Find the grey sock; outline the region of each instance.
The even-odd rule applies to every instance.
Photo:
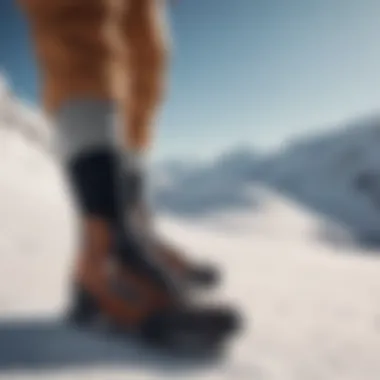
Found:
[[[78,98],[65,103],[55,115],[55,120],[56,126],[54,143],[58,157],[63,164],[65,164],[83,154],[101,149],[108,149],[118,154],[120,159],[119,163],[120,167],[120,175],[137,173],[144,181],[142,198],[144,198],[147,203],[151,203],[150,187],[146,180],[147,174],[145,157],[141,154],[126,149],[120,142],[122,139],[122,128],[118,123],[116,105],[111,101],[86,98]],[[124,191],[128,193],[129,189],[128,183],[124,183],[125,188]]]
[[[58,111],[55,116],[56,128],[54,142],[55,148],[59,158],[65,163],[76,157],[84,152],[100,148],[114,148],[116,139],[115,135],[116,125],[116,114],[113,102],[93,99],[75,99],[64,104]]]

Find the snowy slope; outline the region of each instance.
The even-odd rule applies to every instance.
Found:
[[[132,344],[97,340],[65,329],[56,319],[65,303],[66,288],[75,246],[74,218],[60,172],[39,140],[29,140],[20,128],[9,128],[3,133],[0,166],[0,379],[97,379],[102,380],[125,379],[161,379],[318,380],[377,380],[380,376],[380,264],[375,255],[356,245],[348,245],[337,248],[321,237],[321,227],[332,228],[326,221],[326,212],[314,213],[311,201],[298,197],[299,188],[307,189],[303,194],[310,192],[313,176],[307,167],[313,164],[322,190],[330,195],[345,186],[351,189],[350,179],[363,168],[369,168],[369,159],[360,159],[357,165],[340,165],[343,148],[359,141],[359,137],[336,138],[335,143],[321,142],[327,148],[322,160],[317,162],[318,152],[312,154],[309,148],[296,147],[271,158],[237,152],[207,167],[180,171],[176,166],[177,178],[168,178],[158,195],[161,202],[159,225],[163,234],[188,250],[192,255],[216,261],[224,268],[225,284],[218,292],[218,297],[229,300],[243,309],[248,328],[231,348],[229,355],[220,363],[175,362]],[[355,197],[357,193],[346,190],[352,196],[351,204],[360,209],[364,215],[367,211]],[[374,143],[370,137],[363,149],[367,158]],[[338,177],[331,162],[336,162]],[[170,193],[175,201],[170,204]],[[305,157],[302,163],[297,157]]]

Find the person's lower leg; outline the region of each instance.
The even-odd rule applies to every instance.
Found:
[[[128,9],[121,21],[124,45],[127,53],[120,56],[124,68],[118,76],[119,84],[123,82],[123,73],[125,86],[124,97],[121,101],[121,116],[120,123],[124,126],[121,144],[125,151],[139,163],[143,162],[151,141],[156,117],[163,100],[169,51],[167,31],[163,27],[164,23],[162,6],[158,1],[146,0],[132,0]],[[190,282],[202,284],[213,284],[217,281],[218,273],[214,267],[192,263],[184,252],[158,237],[153,235],[154,231],[149,231],[152,235],[157,256],[167,267],[171,268],[183,278],[187,278]],[[147,194],[148,190],[144,182],[147,175],[141,168],[137,167],[140,172],[140,186],[134,200],[142,218],[146,229],[151,227],[151,207]]]

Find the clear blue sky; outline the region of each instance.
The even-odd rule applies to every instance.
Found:
[[[178,4],[170,13],[174,42],[174,50],[170,80],[170,90],[160,120],[156,138],[156,155],[186,155],[208,156],[236,144],[250,144],[265,148],[276,144],[293,135],[328,126],[332,123],[377,110],[380,104],[380,0],[178,0]],[[25,22],[10,0],[0,0],[0,64],[9,75],[18,94],[33,101],[37,99],[37,77]]]

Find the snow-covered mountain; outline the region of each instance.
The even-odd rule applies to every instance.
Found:
[[[333,129],[328,133],[296,139],[270,155],[259,155],[247,149],[237,149],[227,153],[202,168],[191,171],[184,169],[176,181],[171,181],[172,186],[162,188],[158,187],[156,200],[160,210],[190,216],[202,215],[238,207],[242,209],[260,203],[259,197],[253,197],[249,189],[258,185],[273,189],[303,206],[316,212],[347,229],[359,240],[375,243],[380,237],[380,117],[372,117]]]
[[[75,221],[62,177],[49,149],[49,133],[39,113],[23,105],[3,86],[0,95],[0,379],[78,379],[110,380],[123,379],[161,380],[165,379],[224,380],[267,380],[378,380],[380,376],[378,354],[380,350],[380,269],[378,259],[363,246],[350,244],[350,233],[376,235],[378,229],[377,190],[379,123],[375,118],[369,122],[357,121],[355,126],[295,142],[270,156],[264,156],[243,148],[236,149],[206,165],[185,165],[171,162],[156,171],[156,198],[158,210],[158,227],[161,233],[196,257],[217,262],[224,271],[225,281],[215,295],[236,304],[243,312],[247,328],[231,347],[225,359],[219,362],[174,361],[163,354],[150,351],[129,342],[98,339],[66,328],[58,319],[66,300],[69,277],[76,246]]]

